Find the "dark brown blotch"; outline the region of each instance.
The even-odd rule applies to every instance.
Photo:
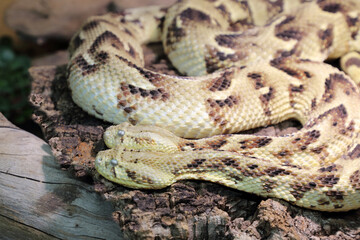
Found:
[[[127,105],[127,101],[125,100],[119,100],[118,104],[118,108],[125,107]]]
[[[78,55],[74,60],[78,67],[82,70],[82,75],[84,76],[93,73],[97,70],[99,66],[96,64],[90,64],[84,59],[82,55]]]
[[[304,186],[304,185],[300,183],[296,183],[292,185],[291,186],[293,190],[291,190],[291,194],[293,195],[295,199],[299,200],[300,199],[304,196],[305,192],[309,191],[311,189],[308,185]]]
[[[359,21],[359,17],[357,15],[356,17],[346,16],[346,20],[349,27],[352,27],[357,26],[357,25]]]
[[[336,13],[343,10],[343,8],[341,4],[339,3],[334,3],[327,1],[320,0],[322,1],[320,1],[318,0],[318,3],[321,9],[324,11],[332,13]]]
[[[350,183],[353,188],[357,190],[360,190],[360,171],[358,170],[356,170],[350,177]]]
[[[125,46],[123,44],[117,36],[113,33],[109,31],[105,31],[105,32],[98,36],[95,40],[91,46],[89,50],[90,53],[94,53],[100,46],[106,42],[109,42],[114,48],[119,49],[123,48]]]
[[[146,70],[145,69],[140,67],[121,56],[117,55],[116,56],[120,61],[124,62],[129,66],[135,69],[155,86],[159,87],[162,85],[161,83],[164,79],[163,75]]]
[[[271,167],[269,168],[268,168],[264,170],[267,175],[271,177],[275,177],[279,175],[281,176],[286,175],[288,175],[292,173],[282,168],[275,167]]]
[[[180,13],[180,18],[185,22],[189,21],[201,22],[205,22],[210,23],[211,21],[211,20],[210,16],[203,12],[192,8],[188,8],[186,9]]]
[[[79,34],[77,34],[73,39],[72,43],[72,47],[71,52],[73,52],[81,46],[84,41],[84,40],[80,38]]]
[[[187,164],[187,167],[191,169],[192,168],[196,168],[203,164],[205,161],[206,163],[206,159],[194,159],[191,163]]]
[[[224,16],[228,17],[230,14],[227,10],[225,5],[223,4],[221,4],[215,8]]]
[[[354,65],[354,66],[359,67],[360,67],[360,58],[354,57],[352,57],[348,59],[347,60],[345,63],[345,67],[347,68]]]
[[[128,117],[128,122],[132,124],[133,126],[137,125],[137,120],[134,119],[130,117]]]
[[[271,116],[272,114],[272,113],[269,107],[265,107],[264,110],[264,114],[267,116]]]
[[[313,142],[314,140],[319,138],[320,136],[321,135],[319,130],[313,130],[311,131],[306,133],[307,138],[308,136],[308,141]]]
[[[291,93],[300,93],[304,91],[304,87],[303,85],[295,86],[292,84],[290,84],[289,89]]]
[[[321,198],[317,201],[318,203],[318,204],[322,206],[327,205],[331,204],[330,203],[330,201],[326,198]]]
[[[134,59],[137,55],[137,53],[132,45],[128,44],[129,49],[127,51]]]
[[[157,90],[150,90],[149,92],[152,99],[155,100],[159,98],[160,96],[160,92]]]
[[[258,169],[258,165],[256,164],[250,164],[252,165],[248,165],[248,168],[252,170],[256,169],[257,167]]]
[[[336,164],[332,164],[330,165],[325,167],[321,167],[321,168],[317,170],[322,173],[327,172],[334,172],[338,170],[337,167],[337,165]]]
[[[293,69],[289,67],[279,67],[278,69],[284,72],[290,76],[298,78],[302,78],[301,77],[298,71]]]
[[[283,150],[279,152],[275,155],[280,158],[285,157],[293,154],[288,150]]]
[[[215,52],[216,58],[220,61],[225,61],[230,60],[232,62],[236,62],[245,58],[247,55],[241,51],[238,51],[234,53],[226,54],[224,52],[220,51],[212,51]],[[215,55],[213,54],[209,53],[212,55]]]
[[[133,35],[129,29],[125,28],[124,29],[123,28],[124,32],[130,36],[134,36]]]
[[[99,64],[103,64],[107,63],[107,62],[109,58],[109,54],[107,52],[103,51],[102,51],[98,53],[95,58],[96,58],[96,60]]]
[[[332,46],[333,42],[333,37],[334,39],[333,32],[333,26],[331,25],[325,30],[319,30],[318,33],[319,38],[321,41],[321,50],[323,51],[327,49]]]
[[[167,36],[166,39],[167,39],[166,44],[168,46],[170,46],[178,41],[182,38],[186,36],[186,31],[182,28],[178,27],[176,21],[176,17],[170,25],[169,24]]]
[[[207,143],[211,149],[217,150],[227,143],[227,140],[223,139],[218,139],[216,140],[207,142]]]
[[[312,152],[316,154],[319,154],[323,151],[324,147],[325,146],[318,146],[320,147],[316,147],[310,150],[312,151]]]
[[[221,76],[217,78],[213,81],[211,87],[208,89],[213,92],[218,91],[223,91],[229,88],[231,84],[232,79],[234,74],[234,71],[225,71]]]
[[[332,73],[334,74],[330,74],[328,78],[325,81],[325,91],[322,97],[325,100],[323,101],[329,102],[334,98],[335,86],[337,84],[343,85],[340,87],[343,89],[344,89],[345,94],[349,95],[352,93],[356,92],[356,90],[355,86],[351,83],[349,79],[346,78],[343,74],[337,73]]]
[[[185,145],[191,147],[191,148],[195,148],[195,144],[191,142],[187,142],[189,143],[185,143]]]
[[[244,140],[239,142],[239,144],[241,144],[240,148],[242,149],[246,149],[246,148],[250,149],[255,148],[260,148],[265,146],[271,143],[272,139],[268,137],[261,137],[263,138],[259,138]]]
[[[262,94],[260,97],[261,102],[266,105],[268,104],[270,100],[274,97],[274,89],[271,87],[269,87],[269,89],[268,93]]]
[[[136,180],[136,172],[134,171],[132,171],[128,169],[125,170],[125,171],[128,177],[133,180]]]
[[[271,192],[272,190],[278,186],[278,185],[276,181],[277,180],[272,179],[268,178],[270,179],[266,179],[265,182],[263,182],[262,186],[265,191],[267,192]]]
[[[246,76],[249,78],[254,80],[255,82],[255,89],[257,90],[264,87],[264,82],[263,82],[261,73],[252,72],[254,73],[250,73]]]
[[[340,178],[336,176],[331,174],[332,175],[325,175],[317,177],[317,181],[318,179],[323,185],[328,187],[332,187],[337,184]]]
[[[220,34],[215,37],[215,41],[221,46],[227,47],[230,48],[236,48],[237,45],[238,47],[238,42],[241,37],[241,34]]]
[[[220,50],[212,46],[206,45],[206,50],[208,54],[207,53],[205,59],[206,69],[207,73],[212,73],[222,68],[228,67],[230,65],[239,61],[243,59],[248,56],[247,55],[246,51],[243,50],[245,49],[237,50],[233,53],[229,53],[227,54]]]
[[[314,110],[317,104],[317,99],[315,98],[313,98],[311,102],[311,109]]]
[[[223,107],[228,106],[226,107],[231,107],[237,104],[238,104],[239,100],[238,97],[236,97],[231,95],[225,99],[221,100],[207,99],[207,102],[211,108],[218,107],[222,108]]]
[[[306,128],[312,127],[316,122],[325,118],[329,116],[330,115],[334,117],[334,119],[338,119],[336,123],[337,124],[332,126],[334,126],[338,125],[339,122],[343,122],[344,120],[347,116],[347,111],[344,105],[342,104],[340,104],[340,105],[331,109],[330,109],[323,113],[319,115],[315,121],[311,124],[304,126]]]
[[[301,40],[303,36],[303,33],[300,31],[296,29],[292,28],[288,29],[287,29],[280,32],[276,32],[275,35],[277,37],[283,40],[287,41],[292,39]]]
[[[354,149],[350,152],[349,151],[348,155],[350,158],[351,159],[356,159],[360,157],[360,144],[357,144]]]
[[[238,166],[238,164],[236,160],[231,158],[223,158],[225,159],[221,159],[221,161],[225,166],[229,166],[236,167]]]
[[[129,113],[133,112],[134,109],[131,107],[126,107],[123,109],[126,113],[131,114]]]
[[[344,192],[340,191],[332,190],[330,190],[325,193],[332,201],[334,201],[343,200],[344,198]],[[340,208],[343,206],[336,204],[338,205],[334,205],[335,208]]]
[[[83,31],[88,31],[93,29],[97,27],[101,21],[102,20],[95,20],[91,21],[85,24],[82,28]]]
[[[131,84],[127,84],[123,82],[122,81],[120,88],[123,92],[124,95],[131,94],[135,95],[139,95],[144,98],[149,97],[154,100],[156,100],[160,99],[160,100],[164,101],[168,100],[170,96],[169,93],[165,92],[165,90],[161,88],[156,89],[152,90],[148,90],[138,87],[135,86]]]

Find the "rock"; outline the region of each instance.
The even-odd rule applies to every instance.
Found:
[[[24,0],[16,0],[6,12],[5,20],[8,26],[21,34],[36,40],[37,43],[41,44],[47,39],[51,38],[52,39],[58,38],[68,40],[74,33],[78,29],[80,25],[88,16],[93,15],[102,14],[106,12],[106,8],[112,0],[61,0],[63,1],[51,0],[44,1],[40,0],[34,0],[30,1]]]
[[[85,19],[90,16],[103,14],[109,11],[120,11],[126,8],[150,5],[163,5],[167,6],[176,1],[156,0],[141,1],[139,0],[127,1],[115,0],[117,1],[105,0],[49,0],[45,1],[39,0],[16,0],[9,8],[6,12],[5,19],[7,25],[21,35],[26,37],[39,44],[43,44],[49,39],[63,40],[68,41],[80,26]]]

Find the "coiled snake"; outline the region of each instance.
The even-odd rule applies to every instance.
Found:
[[[279,1],[256,0],[240,1],[222,0],[180,1],[170,8],[152,7],[127,10],[119,14],[112,13],[89,18],[72,39],[70,47],[69,77],[68,81],[74,102],[91,115],[119,125],[108,128],[103,137],[109,149],[98,153],[95,162],[96,170],[108,180],[133,188],[160,189],[182,179],[197,179],[215,182],[229,187],[267,197],[281,198],[299,206],[322,211],[344,211],[360,208],[360,93],[355,81],[360,81],[360,59],[356,51],[360,51],[360,0],[318,0],[314,1],[286,0]],[[170,76],[145,69],[141,45],[153,41],[162,41],[165,51],[175,67],[182,73],[191,77]],[[276,137],[233,134],[240,131],[281,122],[292,117],[302,123],[302,129],[292,134]],[[340,57],[342,67],[351,77],[322,61]]]

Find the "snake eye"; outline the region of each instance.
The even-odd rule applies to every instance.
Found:
[[[110,159],[110,164],[113,166],[117,166],[118,165],[118,161],[116,159],[112,159],[111,161]]]
[[[125,135],[125,131],[123,130],[119,130],[117,133],[118,136],[121,137]]]

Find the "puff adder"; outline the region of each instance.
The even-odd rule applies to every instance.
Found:
[[[74,102],[91,115],[118,125],[108,128],[103,137],[109,149],[98,153],[95,162],[96,170],[108,180],[133,188],[159,189],[170,185],[176,181],[186,179],[207,180],[265,197],[272,197],[284,199],[296,205],[320,211],[346,211],[360,207],[360,96],[357,84],[360,78],[360,32],[360,0],[316,0],[312,1],[290,0],[277,1],[259,0],[236,1],[214,0],[180,1],[168,8],[154,7],[130,9],[118,14],[113,13],[89,18],[74,36],[70,46],[69,76],[68,81]],[[162,40],[164,50],[173,64],[182,74],[191,76],[170,76],[145,69],[141,45]],[[295,133],[279,137],[234,134],[240,131],[281,122],[291,118],[299,120],[303,127]],[[325,60],[341,57],[341,67],[347,74],[323,62]]]

